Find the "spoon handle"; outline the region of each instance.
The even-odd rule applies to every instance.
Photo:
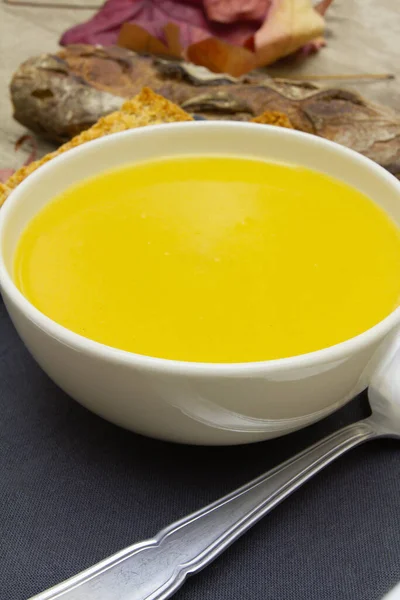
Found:
[[[183,583],[187,575],[197,572],[206,566],[260,519],[320,470],[352,448],[377,436],[372,424],[368,421],[361,421],[338,431],[232,493],[160,531],[153,539],[138,543],[110,557],[72,578],[36,596],[30,600],[159,600],[169,598]]]

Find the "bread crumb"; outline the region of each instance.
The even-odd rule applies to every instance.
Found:
[[[262,124],[271,125],[281,127],[294,129],[294,128],[287,115],[283,113],[276,111],[272,111],[268,110],[263,113],[257,117],[252,119],[251,122]]]

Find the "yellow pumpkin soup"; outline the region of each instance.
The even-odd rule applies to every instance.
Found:
[[[27,299],[45,315],[78,334],[113,347],[154,357],[203,362],[246,362],[294,356],[327,347],[350,338],[375,325],[398,305],[400,298],[400,231],[386,213],[360,192],[322,173],[295,166],[234,157],[202,156],[159,160],[124,166],[72,186],[46,206],[32,219],[21,236],[15,258],[15,282]]]

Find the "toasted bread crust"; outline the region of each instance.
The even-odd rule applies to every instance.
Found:
[[[40,159],[18,169],[4,184],[0,184],[0,206],[2,205],[12,190],[16,187],[30,174],[45,163],[70,149],[95,139],[114,133],[149,125],[193,120],[191,116],[178,106],[146,87],[132,99],[125,102],[119,110],[100,119],[95,125],[76,136],[53,152],[46,155]]]
[[[114,133],[149,125],[193,120],[191,116],[178,106],[147,88],[143,88],[138,95],[124,103],[119,111],[114,112],[100,119],[95,125],[76,136],[53,152],[46,155],[40,159],[20,168],[4,183],[0,183],[0,207],[14,188],[39,167],[61,154],[73,148],[92,140]],[[267,111],[252,120],[254,123],[275,125],[281,127],[294,128],[287,115],[276,111]]]

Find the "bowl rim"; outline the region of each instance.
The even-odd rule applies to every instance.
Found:
[[[303,354],[273,360],[229,363],[194,362],[153,357],[118,349],[87,338],[70,330],[54,321],[38,310],[17,288],[5,265],[2,240],[7,226],[8,218],[13,209],[13,202],[32,185],[38,182],[56,166],[64,162],[67,166],[69,160],[92,149],[97,146],[110,144],[119,138],[151,135],[154,130],[165,131],[166,138],[171,129],[195,129],[199,128],[248,130],[255,127],[277,134],[277,127],[244,122],[222,121],[192,121],[153,125],[111,134],[82,144],[52,159],[33,172],[12,191],[0,211],[0,290],[25,317],[51,338],[80,352],[88,353],[94,357],[146,370],[197,376],[243,376],[272,373],[298,369],[311,368],[324,363],[340,361],[380,340],[400,323],[400,306],[372,327],[354,337],[329,347]],[[400,181],[378,164],[353,150],[332,141],[307,133],[279,127],[279,135],[303,139],[306,144],[313,144],[329,148],[368,169],[372,169],[384,180],[397,189],[400,198]]]

